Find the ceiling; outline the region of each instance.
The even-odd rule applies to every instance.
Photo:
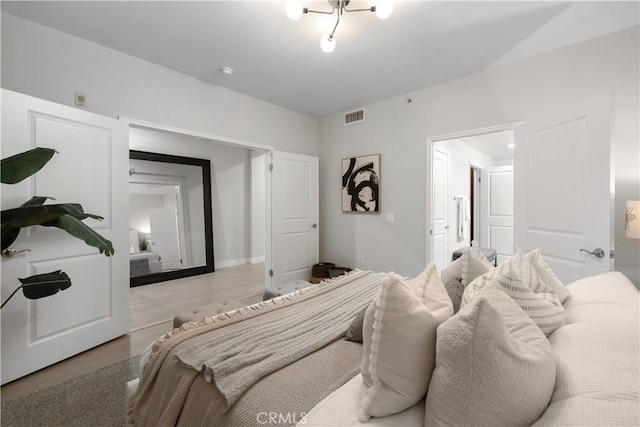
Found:
[[[284,1],[237,1],[15,1],[1,1],[1,7],[4,12],[57,29],[213,84],[313,117],[346,112],[365,105],[467,75],[474,74],[495,66],[637,25],[639,20],[639,2],[476,1],[395,1],[395,9],[390,18],[383,20],[368,12],[344,14],[336,31],[337,48],[329,55],[321,51],[318,40],[334,26],[336,16],[309,14],[296,21],[289,20],[284,13]],[[330,10],[327,1],[302,1],[304,5],[314,9]],[[375,1],[352,1],[352,7],[368,7]],[[231,67],[234,71],[230,78],[220,73],[220,67]]]

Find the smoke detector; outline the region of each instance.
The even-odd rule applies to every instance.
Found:
[[[233,69],[225,66],[226,67],[221,67],[219,71],[220,71],[221,74],[227,77],[230,77],[233,73]]]

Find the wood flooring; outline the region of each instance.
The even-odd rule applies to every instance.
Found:
[[[0,401],[6,402],[122,360],[141,354],[146,347],[166,331],[171,329],[174,316],[183,310],[225,299],[236,299],[247,305],[261,301],[264,290],[264,281],[265,267],[264,263],[256,263],[221,269],[213,273],[192,277],[131,288],[130,295],[131,328],[130,333],[2,386],[0,390]]]

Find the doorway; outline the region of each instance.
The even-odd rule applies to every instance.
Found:
[[[428,262],[434,262],[440,270],[453,260],[453,252],[473,244],[479,247],[496,249],[499,262],[511,256],[514,250],[513,237],[513,171],[514,133],[512,129],[520,124],[516,123],[497,127],[441,136],[429,139],[430,146],[428,163],[431,167],[430,182],[431,193],[428,199],[429,227],[430,232],[427,246]],[[443,170],[439,165],[444,153],[448,159],[448,174],[445,179],[441,175]],[[435,237],[442,237],[437,231],[443,228],[448,231],[445,244]],[[442,200],[447,200],[444,210],[441,205]],[[440,214],[446,211],[445,218]]]

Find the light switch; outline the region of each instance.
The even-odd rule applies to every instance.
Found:
[[[386,216],[386,222],[389,223],[393,223],[395,221],[394,214],[392,213],[387,213]]]

